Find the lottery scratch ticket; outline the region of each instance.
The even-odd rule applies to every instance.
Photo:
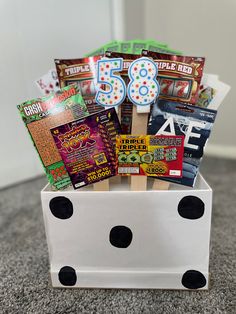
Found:
[[[144,136],[122,135],[116,136],[116,166],[118,175],[141,175],[158,177],[162,176],[180,178],[182,174],[183,146],[184,136],[162,136],[148,135]]]
[[[148,134],[159,135],[180,135],[184,136],[184,147],[183,170],[183,176],[179,179],[172,179],[168,178],[169,181],[189,186],[193,186],[198,172],[202,156],[203,156],[204,148],[209,137],[216,117],[217,111],[188,105],[181,103],[173,102],[164,100],[160,100],[154,104],[150,119],[148,126]]]
[[[224,83],[219,80],[217,75],[208,74],[204,73],[202,79],[199,91],[199,96],[196,105],[200,107],[217,110],[230,90],[230,86]]]
[[[101,56],[93,56],[95,57],[90,57],[79,59],[55,59],[55,64],[57,71],[59,81],[61,88],[73,84],[77,84],[82,96],[83,96],[85,103],[88,109],[89,113],[94,113],[104,109],[104,108],[96,103],[95,98],[97,89],[96,78],[96,69],[97,61],[101,59]]]
[[[160,93],[159,98],[174,101],[179,101],[188,103],[195,104],[198,98],[198,93],[202,77],[205,58],[199,57],[192,57],[175,55],[160,53],[144,50],[143,51],[143,56],[151,57],[158,66],[158,74],[157,78],[159,82],[160,86]]]
[[[120,133],[120,124],[115,109],[111,108],[89,116],[57,127],[52,129],[51,130],[55,143],[71,179],[73,187],[76,189],[105,179],[115,175],[115,143],[116,135]]]

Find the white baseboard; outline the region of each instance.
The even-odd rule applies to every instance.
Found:
[[[221,157],[231,159],[236,159],[236,146],[231,146],[215,144],[207,144],[205,151],[204,150],[205,155],[210,156]]]

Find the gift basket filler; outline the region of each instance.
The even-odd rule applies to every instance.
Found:
[[[54,287],[141,288],[172,289],[207,289],[209,285],[209,254],[212,202],[212,190],[199,172],[200,163],[220,105],[229,90],[229,86],[219,80],[217,75],[204,73],[205,58],[185,56],[182,52],[171,49],[166,44],[154,41],[135,40],[123,42],[114,41],[79,59],[55,59],[55,67],[35,82],[44,96],[23,103],[17,106],[45,170],[49,183],[41,192],[42,205],[49,255],[51,280]]]

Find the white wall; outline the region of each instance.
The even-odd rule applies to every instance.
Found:
[[[205,71],[211,73],[215,73],[220,75],[220,79],[232,86],[231,90],[219,111],[217,119],[210,139],[208,145],[208,153],[215,154],[227,157],[231,156],[236,158],[236,105],[235,101],[236,97],[236,91],[235,87],[236,79],[236,42],[235,38],[236,24],[236,0],[197,0],[180,0],[176,1],[156,0],[147,0],[144,7],[145,11],[145,38],[154,38],[167,43],[175,49],[184,51],[187,55],[206,56],[206,64]]]
[[[107,0],[69,0],[65,1],[59,0],[0,0],[0,84],[1,92],[0,103],[1,107],[0,124],[1,141],[0,146],[0,188],[27,178],[43,173],[40,161],[34,149],[26,129],[18,113],[16,105],[26,100],[39,96],[39,92],[32,82],[54,66],[53,58],[81,57],[86,53],[112,40],[111,1]]]

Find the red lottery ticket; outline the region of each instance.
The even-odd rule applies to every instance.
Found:
[[[117,175],[141,175],[159,177],[163,176],[167,177],[178,178],[182,177],[182,164],[184,148],[184,136],[144,135],[146,136],[118,135],[116,138],[116,159]]]
[[[159,82],[160,86],[160,93],[159,98],[175,101],[181,101],[186,103],[195,104],[198,98],[198,92],[201,82],[201,78],[203,74],[203,70],[205,58],[200,57],[196,57],[173,55],[143,50],[143,56],[151,57],[158,66],[158,74],[157,78]]]
[[[97,104],[96,103],[95,98],[97,89],[96,88],[96,69],[97,61],[101,59],[102,56],[93,56],[95,57],[90,57],[79,59],[54,59],[57,71],[59,81],[61,88],[68,85],[72,84],[77,83],[77,84],[84,99],[86,105],[88,109],[89,113],[94,113],[104,109],[105,108]]]

